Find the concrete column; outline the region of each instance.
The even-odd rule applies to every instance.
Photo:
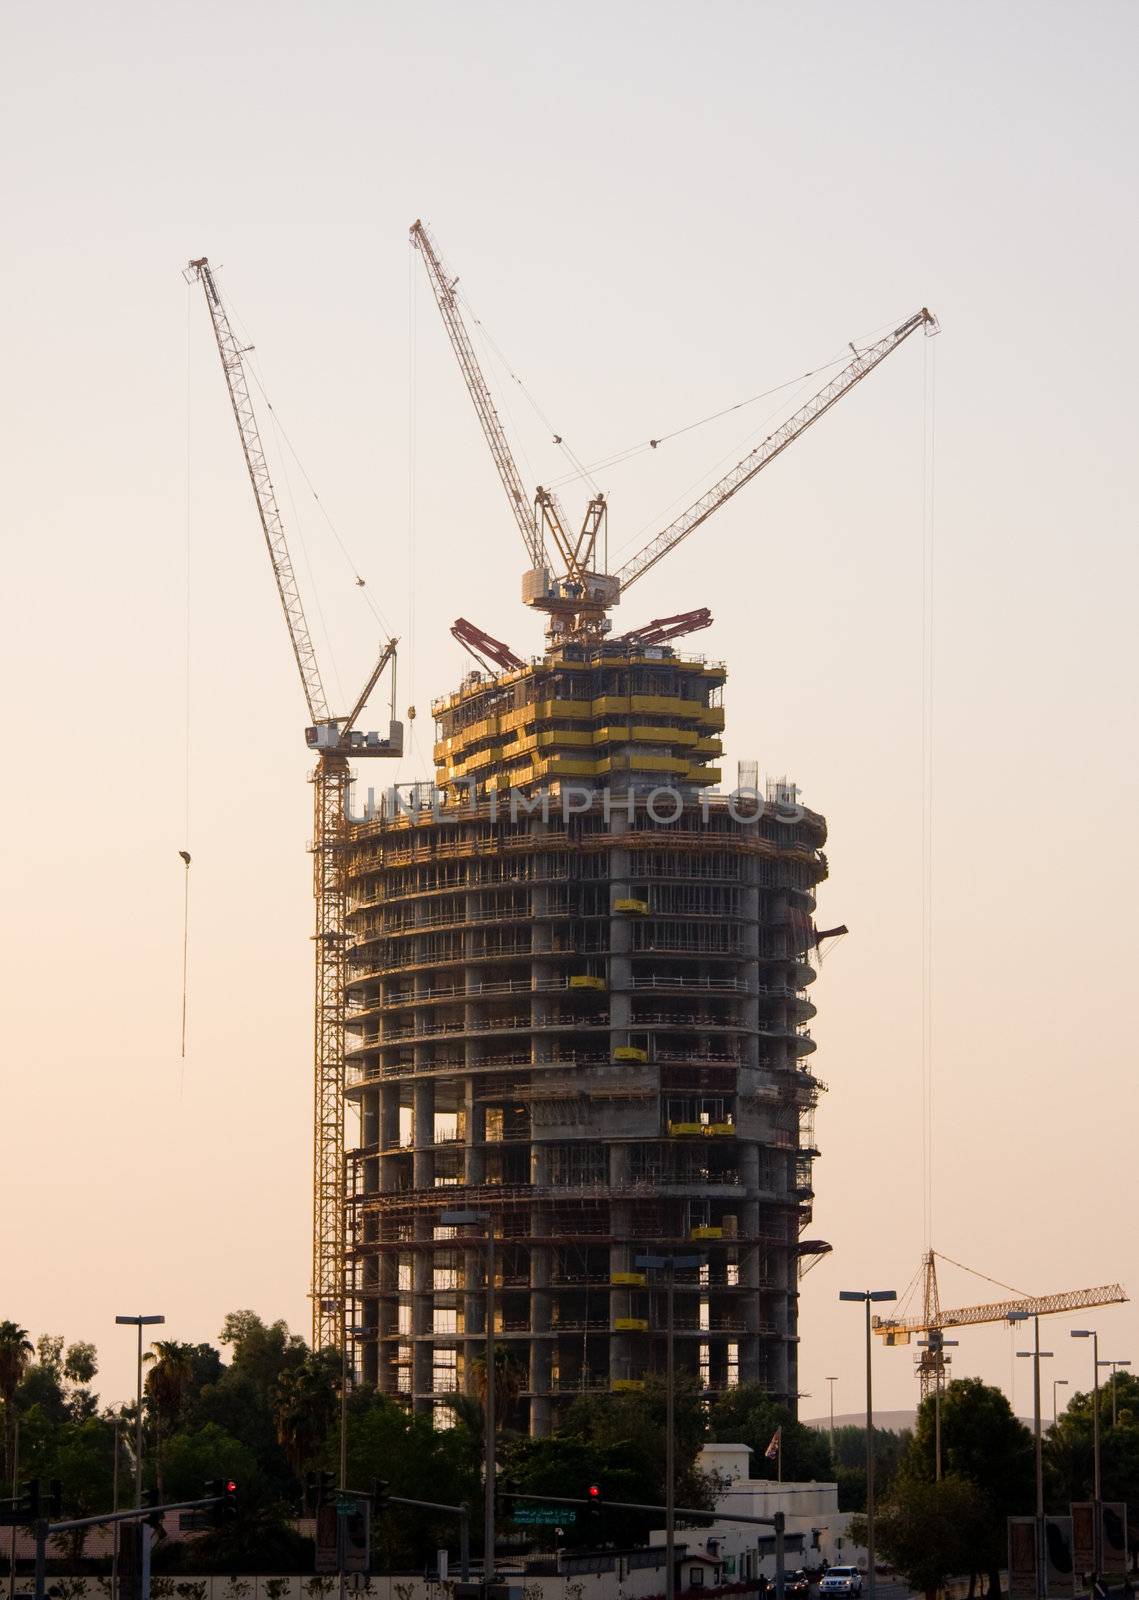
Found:
[[[433,1378],[433,1348],[430,1336],[433,1325],[433,1268],[434,1252],[427,1242],[432,1239],[433,1221],[429,1214],[416,1217],[414,1224],[415,1241],[420,1247],[415,1250],[413,1260],[412,1332],[413,1336],[413,1380],[414,1410],[428,1414],[433,1408],[431,1398]]]
[[[477,1099],[478,1080],[473,1077],[466,1077],[463,1088],[466,1131],[465,1136],[465,1180],[468,1185],[477,1186],[485,1181],[485,1132],[486,1120],[485,1105]]]
[[[413,1187],[419,1190],[431,1188],[434,1180],[434,1122],[435,1082],[430,1079],[417,1079],[413,1087]]]

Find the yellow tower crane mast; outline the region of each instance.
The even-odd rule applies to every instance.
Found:
[[[313,857],[315,980],[312,1301],[312,1348],[340,1346],[345,1301],[344,1082],[344,984],[346,907],[343,858],[351,758],[398,758],[403,752],[403,727],[395,718],[395,639],[387,640],[352,710],[344,717],[331,715],[286,538],[285,530],[255,416],[244,361],[248,349],[236,338],[207,257],[190,261],[187,274],[202,284],[252,488],[310,719],[305,735],[307,747],[315,751]],[[386,737],[357,730],[356,724],[389,661],[393,663],[390,727]]]
[[[1120,1284],[1065,1291],[1047,1296],[1029,1296],[953,1309],[941,1309],[936,1269],[937,1252],[929,1249],[922,1258],[923,1308],[921,1315],[913,1318],[874,1317],[872,1330],[887,1346],[908,1345],[915,1334],[928,1335],[917,1366],[922,1399],[942,1386],[947,1360],[944,1350],[944,1332],[954,1328],[1004,1322],[1014,1313],[1019,1317],[1048,1315],[1126,1302],[1129,1298]]]

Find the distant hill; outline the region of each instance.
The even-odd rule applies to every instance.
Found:
[[[912,1431],[916,1425],[916,1411],[912,1410],[875,1411],[874,1420],[876,1428],[899,1433],[907,1430]],[[834,1420],[835,1428],[847,1426],[865,1427],[865,1412],[836,1414]],[[800,1419],[805,1425],[825,1431],[829,1430],[830,1420],[829,1415],[822,1417],[804,1417]]]

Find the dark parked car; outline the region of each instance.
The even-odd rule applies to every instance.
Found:
[[[804,1569],[798,1569],[789,1575],[786,1581],[785,1588],[786,1600],[809,1600],[810,1590],[810,1581]]]

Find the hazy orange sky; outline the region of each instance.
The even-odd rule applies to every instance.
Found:
[[[803,1412],[861,1404],[860,1315],[837,1290],[908,1284],[923,1247],[920,1078],[922,385],[936,386],[933,954],[933,1242],[948,1255],[1031,1292],[1137,1278],[1134,1271],[1135,527],[1136,9],[1132,6],[577,4],[38,6],[15,0],[3,17],[5,674],[10,694],[4,828],[3,1318],[99,1343],[106,1401],[133,1390],[132,1343],[116,1312],[165,1312],[170,1337],[209,1340],[235,1306],[308,1328],[310,1165],[310,804],[301,697],[200,295],[179,276],[187,258],[208,254],[245,325],[277,413],[401,646],[400,703],[420,710],[401,780],[429,771],[431,705],[466,665],[446,628],[460,611],[529,653],[541,635],[517,601],[523,555],[406,230],[425,217],[480,317],[559,433],[592,462],[783,382],[927,303],[945,331],[904,349],[633,592],[622,624],[707,603],[717,622],[697,643],[729,664],[726,774],[741,756],[793,777],[831,825],[820,924],[848,923],[816,986],[821,1104],[814,1233],[835,1246],[803,1283]],[[291,459],[275,453],[277,483],[337,698],[352,699],[380,631]],[[760,429],[772,400],[600,474],[611,501],[611,549],[664,523],[668,507]],[[1067,1328],[1099,1325],[1103,1355],[1139,1359],[1139,1311],[1130,1306],[1048,1325],[1051,1377],[1087,1385],[1091,1355]],[[964,1335],[955,1368],[1006,1385],[1027,1412],[1030,1377],[1003,1328]],[[565,468],[518,387],[507,393],[526,480],[549,481]],[[178,1060],[182,847],[192,850],[190,1052]],[[911,1352],[888,1351],[876,1365],[882,1406],[912,1404]],[[187,541],[190,559],[190,812],[185,809]],[[946,1302],[989,1299],[986,1285],[947,1272]]]

